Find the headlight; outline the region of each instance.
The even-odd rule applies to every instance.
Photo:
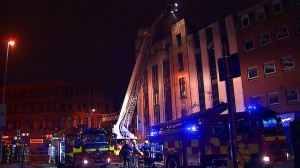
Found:
[[[263,160],[265,163],[269,163],[270,161],[270,157],[269,156],[265,156],[264,155]]]
[[[111,161],[109,157],[107,159],[107,163],[111,163],[109,162]]]
[[[83,162],[84,165],[87,165],[88,164],[88,160],[86,159],[84,159]]]

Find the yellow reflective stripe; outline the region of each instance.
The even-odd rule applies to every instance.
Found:
[[[98,148],[99,151],[108,151],[110,149],[108,148]]]
[[[68,155],[73,158],[73,153],[67,153],[69,154],[65,154]]]
[[[78,153],[82,152],[82,147],[81,145],[79,149],[78,148],[74,148],[73,146],[73,153]]]
[[[96,148],[93,148],[89,149],[85,149],[86,152],[92,152],[96,151]]]

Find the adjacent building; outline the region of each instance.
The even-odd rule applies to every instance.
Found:
[[[24,133],[29,133],[28,140],[35,140],[39,139],[40,140],[35,142],[41,142],[49,140],[52,134],[66,128],[84,125],[91,127],[106,127],[110,131],[113,123],[110,122],[110,115],[115,114],[114,104],[112,99],[108,97],[105,88],[102,84],[68,81],[54,81],[50,82],[28,84],[12,85],[6,87],[6,93],[5,104],[7,104],[6,130],[4,130],[5,140],[12,144],[13,137],[17,137],[17,132]]]

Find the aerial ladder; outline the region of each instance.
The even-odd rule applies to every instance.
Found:
[[[129,126],[131,123],[136,105],[138,97],[138,93],[141,87],[143,80],[143,73],[145,69],[148,60],[149,54],[153,40],[153,37],[156,31],[157,26],[160,21],[169,13],[173,13],[173,12],[177,11],[178,4],[174,2],[168,4],[162,13],[155,21],[149,29],[145,32],[145,36],[141,45],[141,47],[136,58],[136,62],[134,68],[127,90],[122,106],[119,117],[117,123],[113,126],[112,132],[116,135],[116,139],[136,139],[136,136],[129,131]]]

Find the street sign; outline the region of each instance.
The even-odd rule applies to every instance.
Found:
[[[0,104],[0,128],[2,128],[6,127],[6,104]]]

